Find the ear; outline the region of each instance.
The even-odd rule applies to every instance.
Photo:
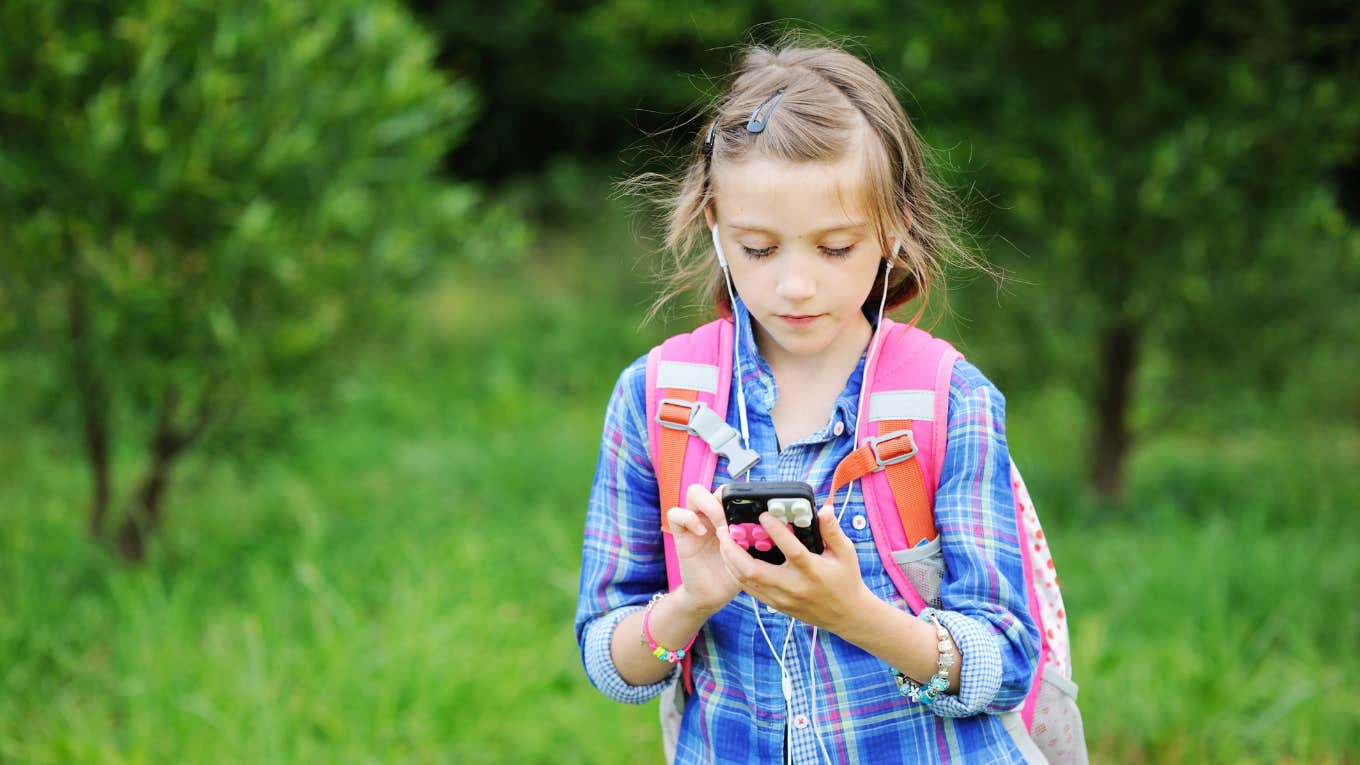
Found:
[[[715,225],[716,221],[715,213],[711,204],[704,207],[704,214],[707,228],[711,229]]]

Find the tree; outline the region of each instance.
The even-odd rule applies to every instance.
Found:
[[[434,259],[466,233],[474,191],[436,179],[439,161],[460,134],[473,108],[472,91],[436,71],[430,40],[395,2],[260,0],[225,5],[205,0],[92,3],[16,0],[0,5],[0,345],[33,368],[48,370],[60,395],[73,400],[92,479],[89,530],[130,562],[144,559],[148,540],[164,522],[167,487],[177,461],[214,426],[252,413],[271,396],[334,368],[337,352],[363,328],[379,325]],[[115,502],[113,462],[138,432],[145,443],[145,468],[125,502]]]
[[[1338,169],[1360,160],[1360,16],[1352,4],[1259,2],[1251,4],[1163,2],[1115,6],[1104,4],[983,3],[971,14],[946,6],[917,6],[914,34],[903,47],[901,76],[932,118],[947,121],[954,142],[970,151],[975,183],[998,204],[989,231],[1015,243],[1026,257],[1006,264],[1025,281],[1042,285],[1015,306],[1017,332],[1008,344],[1036,370],[1079,375],[1092,408],[1091,481],[1109,499],[1122,495],[1125,459],[1135,435],[1130,419],[1144,362],[1156,353],[1170,370],[1150,394],[1164,396],[1163,417],[1184,415],[1177,398],[1200,402],[1244,387],[1269,396],[1307,343],[1342,348],[1357,340],[1354,303],[1360,288],[1356,230],[1339,208],[1334,182]]]

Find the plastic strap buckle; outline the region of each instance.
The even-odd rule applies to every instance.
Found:
[[[739,432],[728,424],[704,403],[672,398],[661,399],[658,405],[657,422],[664,427],[688,432],[700,438],[715,452],[728,460],[729,474],[736,476],[746,472],[759,460],[759,454],[752,450],[742,447]],[[689,409],[690,415],[687,422],[682,424],[663,418],[665,404],[671,404]]]
[[[870,447],[877,466],[874,468],[874,472],[879,472],[887,466],[904,462],[911,459],[917,455],[918,451],[911,429],[903,429],[868,439],[867,443]],[[886,442],[894,440],[902,437],[906,438],[910,449],[904,453],[884,459],[880,450],[880,445]]]

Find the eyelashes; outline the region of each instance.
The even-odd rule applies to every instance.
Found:
[[[759,249],[747,247],[743,245],[742,250],[747,257],[754,259],[760,259],[768,256],[774,249],[774,247],[759,248]],[[824,247],[820,248],[825,255],[834,258],[841,258],[846,256],[855,248],[854,244],[841,248],[830,248]]]

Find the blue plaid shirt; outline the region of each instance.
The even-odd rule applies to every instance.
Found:
[[[890,665],[835,635],[819,630],[811,666],[812,629],[741,594],[705,624],[692,650],[695,692],[685,709],[675,763],[824,762],[823,749],[833,762],[1024,762],[997,714],[1022,704],[1038,657],[1039,631],[1029,614],[1004,427],[1004,397],[974,366],[960,359],[951,378],[946,454],[934,508],[947,572],[941,584],[942,619],[963,654],[959,692],[926,707],[899,695]],[[648,454],[644,355],[623,371],[607,409],[600,455],[587,514],[575,631],[588,677],[608,698],[627,703],[643,703],[661,694],[667,681],[639,687],[626,684],[611,661],[610,640],[617,623],[667,587],[656,479]],[[771,415],[776,396],[775,381],[752,336],[749,315],[739,300],[736,310],[751,447],[762,455],[749,479],[765,481],[804,480],[814,487],[820,504],[826,501],[834,468],[853,448],[863,356],[822,429],[779,450]],[[862,496],[857,487],[840,523],[857,548],[864,583],[880,598],[904,610],[909,609],[885,571],[864,516]],[[761,625],[778,651],[792,622],[792,637],[782,659],[793,688],[792,703],[786,708],[778,662],[761,633]],[[715,481],[733,481],[721,459]],[[727,412],[727,422],[739,428],[735,404]]]

